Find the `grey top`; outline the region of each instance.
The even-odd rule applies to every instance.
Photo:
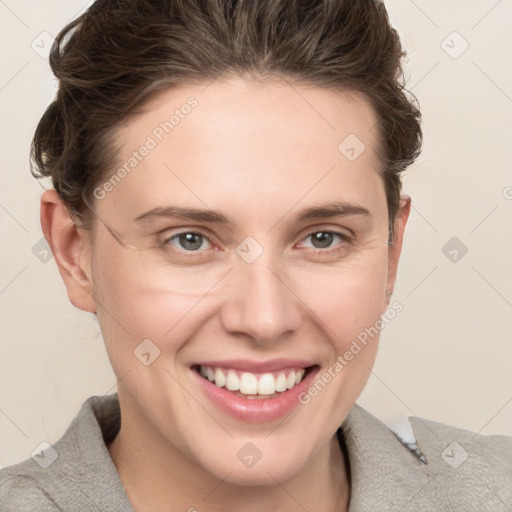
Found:
[[[406,446],[389,428],[358,405],[354,405],[338,432],[338,439],[349,460],[351,485],[351,496],[349,512],[399,511],[404,512],[473,512],[512,512],[512,438],[505,436],[483,436],[464,430],[416,417],[409,418],[418,446]],[[83,404],[78,414],[58,441],[33,457],[0,470],[0,512],[56,511],[75,512],[81,511],[134,512],[106,446],[119,432],[121,418],[117,394],[89,397]]]

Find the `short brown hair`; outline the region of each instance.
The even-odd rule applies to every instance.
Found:
[[[285,77],[299,83],[333,89],[358,91],[368,99],[377,114],[382,163],[382,174],[386,193],[391,235],[393,222],[398,210],[402,185],[400,173],[419,156],[422,141],[421,116],[414,97],[404,89],[402,59],[405,55],[396,30],[391,27],[383,2],[375,0],[97,0],[86,12],[63,28],[57,37],[50,54],[50,65],[60,84],[56,98],[48,107],[37,126],[31,148],[31,173],[38,178],[51,176],[52,183],[76,225],[90,230],[94,188],[112,171],[117,155],[111,138],[114,129],[158,93],[176,85],[205,81],[220,77],[251,75],[259,79]]]

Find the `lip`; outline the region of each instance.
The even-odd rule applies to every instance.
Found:
[[[267,361],[253,361],[246,359],[227,360],[217,361],[204,361],[198,362],[193,365],[204,366],[215,368],[215,367],[231,369],[258,374],[263,373],[268,373],[291,368],[307,368],[315,365],[316,363],[312,361],[298,359],[278,358]]]
[[[273,421],[290,414],[294,408],[300,405],[298,396],[310,386],[321,366],[297,364],[297,359],[292,364],[288,363],[293,360],[287,360],[286,366],[280,365],[275,369],[283,369],[291,366],[309,368],[302,381],[293,388],[284,392],[273,398],[253,399],[248,399],[238,396],[225,388],[220,388],[201,376],[194,368],[189,369],[208,399],[223,412],[236,419],[247,422],[256,423],[261,423]],[[248,364],[238,367],[228,366],[234,361],[223,361],[212,363],[199,363],[205,366],[216,366],[225,365],[231,368],[250,371]],[[261,370],[262,366],[257,363],[249,367]],[[268,371],[268,365],[263,368]]]

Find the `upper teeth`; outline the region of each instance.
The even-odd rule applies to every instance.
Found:
[[[225,387],[231,391],[240,391],[240,393],[250,395],[256,394],[263,395],[272,395],[277,392],[282,392],[291,389],[301,382],[306,370],[302,368],[281,371],[272,373],[256,374],[248,372],[241,372],[231,369],[225,369],[208,367],[200,365],[200,374],[220,388]]]

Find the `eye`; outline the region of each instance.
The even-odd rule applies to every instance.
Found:
[[[312,248],[319,250],[318,252],[329,252],[327,251],[322,251],[322,249],[331,249],[332,244],[336,237],[343,242],[351,242],[350,237],[339,232],[329,231],[318,231],[309,234],[304,240],[311,238]],[[340,245],[346,245],[343,243],[339,244]]]
[[[198,252],[198,249],[200,249],[205,241],[210,243],[209,239],[204,235],[200,233],[188,231],[189,232],[184,232],[178,233],[164,240],[163,245],[171,245],[180,251],[189,252]],[[173,241],[180,245],[171,244]]]
[[[193,253],[200,253],[207,249],[211,248],[212,244],[207,236],[199,232],[191,231],[186,231],[172,235],[165,239],[161,244],[172,251],[193,255]],[[311,233],[301,241],[311,239],[311,245],[309,247],[313,249],[313,252],[320,252],[324,253],[336,251],[346,247],[347,243],[351,243],[351,238],[343,233],[333,231],[324,230]],[[332,247],[337,238],[340,242]],[[205,243],[211,247],[204,246]]]

